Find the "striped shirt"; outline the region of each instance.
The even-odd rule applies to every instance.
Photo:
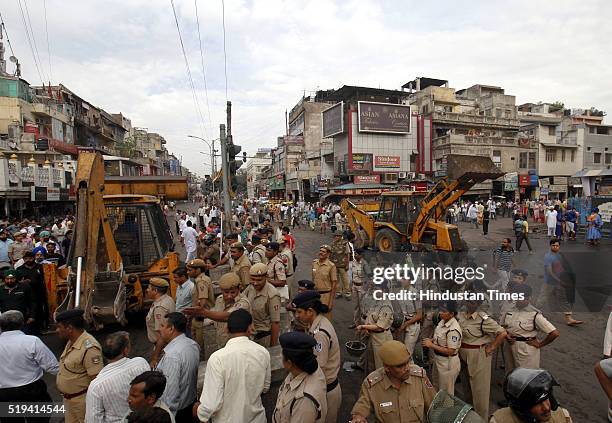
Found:
[[[497,269],[500,270],[510,272],[512,269],[512,260],[514,253],[514,249],[510,247],[507,251],[500,246],[494,251],[494,255],[497,259]]]
[[[176,312],[181,312],[187,307],[191,307],[193,300],[192,296],[194,288],[194,282],[190,279],[189,279],[181,285],[177,284],[176,295]]]
[[[164,350],[164,355],[157,366],[157,370],[162,372],[166,377],[167,381],[165,390],[161,399],[168,407],[174,415],[180,410],[192,405],[195,401],[197,397],[196,388],[200,353],[198,344],[194,341],[181,334],[168,343]]]
[[[146,371],[150,370],[150,366],[144,358],[138,357],[132,359],[126,357],[108,364],[103,368],[95,379],[90,384],[87,391],[86,400],[86,414],[85,421],[88,423],[100,423],[121,422],[130,411],[127,401],[128,394],[130,387],[130,382],[137,376]]]

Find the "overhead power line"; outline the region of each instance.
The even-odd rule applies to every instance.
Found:
[[[227,58],[226,39],[225,16],[225,7],[224,0],[221,0],[222,6],[222,17],[223,37],[223,41],[224,63],[225,86],[226,102],[228,99],[228,85],[227,62]]]
[[[45,73],[45,70],[43,66],[42,67],[42,62],[40,54],[37,46],[36,39],[35,35],[34,34],[33,27],[29,13],[29,10],[27,4],[27,0],[23,0],[23,2],[26,14],[27,22],[29,27],[32,40],[36,54],[37,59],[41,69],[41,71],[46,80],[48,80],[49,79]]]
[[[170,0],[173,12],[179,38],[181,48],[185,63],[188,78],[193,97],[194,102],[199,116],[202,127],[202,135],[207,132],[202,113],[198,100],[197,95],[190,68],[189,63],[184,45],[179,23],[175,7],[173,0]],[[210,138],[207,133],[205,138]]]
[[[0,14],[0,23],[2,27],[1,29],[0,27],[0,31],[3,30],[6,36],[7,43],[11,52],[11,56],[15,56],[15,54],[12,45],[10,41],[6,27],[1,12]]]
[[[43,0],[43,8],[44,12],[45,28],[46,38],[47,48],[48,60],[50,84],[53,76],[52,75],[51,57],[50,48],[49,36],[48,25],[47,15],[46,0]]]
[[[205,67],[204,54],[204,50],[202,46],[202,41],[200,29],[199,16],[198,11],[197,0],[194,0],[196,20],[197,26],[201,63],[203,79],[205,94],[205,98],[208,118],[209,124],[212,129],[212,123],[210,111],[208,92],[207,87],[207,83]]]
[[[26,38],[31,51],[36,69],[42,84],[45,84],[44,80],[35,51],[33,46],[25,16],[21,2],[21,0],[18,0],[18,3],[23,24],[26,35]]]

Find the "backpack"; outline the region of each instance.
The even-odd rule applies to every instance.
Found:
[[[520,218],[519,218],[515,220],[514,224],[514,228],[515,234],[522,233],[523,231],[523,220]]]

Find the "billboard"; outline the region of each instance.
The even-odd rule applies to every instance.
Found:
[[[385,103],[370,102],[358,101],[358,127],[360,132],[390,133],[395,134],[410,134],[411,109],[409,105],[405,105]]]
[[[330,137],[344,132],[344,123],[343,102],[340,102],[322,112],[322,138]]]
[[[378,168],[400,168],[400,156],[375,156],[375,167]]]
[[[371,171],[373,162],[373,155],[371,154],[357,153],[353,153],[352,156],[353,170],[366,170]]]

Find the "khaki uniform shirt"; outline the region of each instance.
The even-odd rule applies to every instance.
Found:
[[[325,422],[327,413],[327,397],[325,377],[322,371],[319,367],[312,375],[303,372],[297,376],[290,374],[286,377],[279,390],[277,401],[272,417],[272,423],[286,423],[293,422],[306,423]]]
[[[256,332],[265,332],[271,330],[271,323],[280,323],[280,295],[278,291],[273,285],[266,283],[261,291],[257,291],[253,285],[248,286],[242,294],[246,297],[251,305],[254,328]]]
[[[200,258],[204,260],[205,260],[211,257],[215,258],[218,261],[216,262],[220,261],[220,250],[219,246],[215,245],[212,245],[207,247],[204,253]]]
[[[162,322],[166,314],[170,313],[175,311],[175,303],[173,299],[166,294],[164,294],[152,304],[146,317],[147,336],[150,342],[156,343],[160,335],[159,331]]]
[[[294,272],[293,255],[293,253],[290,248],[286,247],[286,248],[282,250],[279,254],[282,260],[285,267],[286,276],[289,277],[293,276]]]
[[[386,374],[384,368],[380,368],[369,374],[362,384],[359,398],[352,410],[351,415],[358,414],[367,418],[373,412],[377,423],[421,423],[426,421],[425,415],[436,393],[435,389],[429,380],[424,369],[415,365],[410,365],[410,376],[401,385],[400,389],[395,388]]]
[[[334,263],[329,260],[323,261],[325,262],[320,262],[318,258],[313,261],[312,278],[315,285],[315,289],[323,293],[331,291],[333,285],[337,285],[337,278],[336,267]]]
[[[521,423],[524,421],[517,417],[508,406],[498,410],[494,413],[489,422],[490,423]],[[551,411],[551,419],[548,421],[551,423],[572,423],[572,419],[568,411],[562,407],[558,407],[557,410]]]
[[[340,368],[341,361],[340,354],[340,346],[336,332],[331,322],[324,315],[318,315],[313,322],[309,330],[309,334],[314,337],[318,344],[313,349],[320,367],[325,375],[326,383],[329,384],[333,382],[337,379]]]
[[[243,291],[250,283],[249,276],[249,272],[251,264],[247,255],[244,251],[243,254],[237,261],[235,261],[231,269],[231,271],[235,273],[239,276],[240,280],[240,287]]]
[[[59,366],[59,371],[56,378],[57,389],[64,394],[73,395],[87,390],[90,383],[97,375],[104,366],[100,345],[96,339],[85,330],[77,339],[74,343],[68,343],[60,357]]]
[[[347,241],[342,240],[340,241],[334,241],[331,246],[332,252],[331,250],[330,260],[335,264],[337,268],[342,269],[347,269],[347,258],[351,255],[351,251]]]
[[[499,324],[485,313],[480,311],[478,311],[471,314],[464,312],[459,313],[458,322],[462,329],[463,342],[470,345],[483,345],[492,342],[497,334],[498,334],[504,330]]]
[[[226,305],[222,295],[219,295],[212,310],[215,311],[231,313],[232,312],[239,309],[244,309],[251,312],[251,308],[248,299],[241,294],[239,294],[235,299],[234,303],[230,305]],[[216,329],[217,343],[220,348],[225,346],[229,337],[227,329],[227,322],[219,321],[214,321],[214,325]]]
[[[459,324],[455,318],[452,318],[447,321],[441,320],[438,324],[434,331],[433,340],[434,344],[444,347],[455,349],[455,354],[461,346],[462,334],[462,330]]]
[[[8,246],[9,257],[12,255],[13,260],[17,261],[23,258],[23,255],[27,252],[32,251],[32,247],[27,243],[22,241],[20,242],[15,241]]]
[[[508,310],[501,320],[501,324],[511,336],[516,337],[532,338],[537,336],[538,332],[542,332],[548,334],[556,330],[555,326],[550,323],[542,314],[542,313],[530,304],[521,310],[515,306]]]
[[[352,263],[352,282],[354,286],[362,286],[365,282],[366,276],[366,271],[365,267],[366,267],[364,260],[358,261],[354,260]]]
[[[214,288],[211,279],[206,274],[202,273],[195,279],[195,288],[192,293],[193,303],[194,306],[202,306],[209,309],[213,307],[215,303]]]
[[[253,250],[251,253],[251,264],[260,263],[268,264],[268,260],[265,254],[266,253],[266,249],[264,245],[260,244],[253,248]]]
[[[287,278],[285,270],[285,266],[281,257],[278,254],[270,260],[268,264],[267,277],[267,282],[272,283],[273,280],[286,281]]]

